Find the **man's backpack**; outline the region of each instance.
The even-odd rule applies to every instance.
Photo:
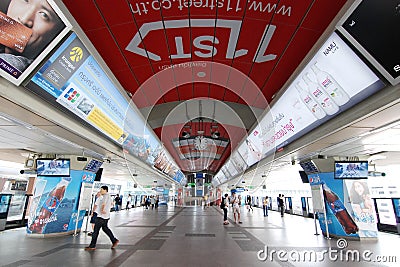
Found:
[[[223,198],[221,199],[220,208],[223,209],[225,208],[225,198]]]

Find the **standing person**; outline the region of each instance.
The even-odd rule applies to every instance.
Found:
[[[0,46],[0,58],[8,63],[21,72],[23,72],[44,49],[63,29],[65,25],[53,9],[46,0],[32,0],[28,1],[14,0],[10,0],[6,13],[4,9],[4,11],[10,19],[14,20],[12,24],[20,30],[25,33],[28,39],[23,47],[2,42]],[[0,32],[9,33],[8,24],[4,24],[0,26]]]
[[[227,225],[229,224],[227,217],[227,215],[229,204],[230,202],[228,198],[228,194],[226,193],[222,199],[221,202],[221,208],[223,209],[224,215],[224,223],[222,224]]]
[[[108,186],[102,186],[100,190],[101,196],[97,198],[95,204],[97,215],[97,217],[95,221],[95,225],[93,233],[91,242],[89,246],[84,248],[87,250],[95,250],[96,248],[97,239],[99,234],[100,228],[103,230],[110,239],[112,243],[112,249],[118,245],[119,241],[113,234],[111,230],[107,226],[110,216],[110,212],[112,200],[108,192]]]
[[[150,199],[151,205],[151,209],[153,210],[155,206],[155,197],[153,194]]]
[[[130,208],[130,204],[132,200],[132,198],[131,194],[128,194],[126,208],[128,211]]]
[[[239,196],[235,193],[233,193],[232,202],[234,217],[235,223],[243,224],[242,223],[240,220],[240,207],[241,201],[240,196]]]
[[[250,195],[247,195],[246,201],[246,205],[248,205],[248,209],[249,213],[251,208],[251,211],[253,211],[252,204],[252,200]]]
[[[263,207],[264,217],[268,216],[268,212],[269,200],[268,196],[266,196],[263,201]]]
[[[281,217],[285,216],[284,215],[284,208],[285,210],[284,201],[284,196],[283,194],[279,194],[278,198],[277,198],[279,210],[281,214]]]
[[[96,201],[101,195],[100,191],[96,193],[94,201],[94,204],[92,208],[90,223],[91,223],[92,232],[89,232],[88,235],[91,236],[94,230],[95,223],[96,217],[97,219],[96,205]]]
[[[159,197],[157,194],[155,201],[155,209],[158,209],[159,203]]]
[[[114,207],[115,211],[119,211],[119,208],[120,198],[118,193],[114,199]]]

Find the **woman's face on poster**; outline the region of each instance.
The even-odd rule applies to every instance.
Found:
[[[354,182],[354,189],[357,194],[361,196],[362,195],[364,194],[364,189],[363,185],[359,182]]]

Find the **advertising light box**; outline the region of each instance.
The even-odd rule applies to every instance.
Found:
[[[46,0],[39,5],[34,1],[4,1],[0,6],[0,75],[15,85],[20,85],[42,61],[70,30],[72,26],[57,6],[52,0]],[[25,17],[31,16],[31,11],[41,14],[45,14],[47,19],[42,21],[40,16],[34,16],[29,22],[33,25],[26,26]],[[19,10],[25,10],[25,14],[21,14]]]
[[[67,39],[48,60],[40,70],[33,77],[26,87],[57,103],[76,115],[106,136],[123,147],[124,152],[135,156],[148,164],[153,165],[160,156],[160,152],[163,148],[153,132],[149,130],[147,125],[137,110],[120,92],[74,32]],[[165,173],[171,176],[177,171],[171,165]]]
[[[400,82],[400,53],[397,51],[400,46],[400,38],[398,38],[398,34],[400,22],[400,11],[399,2],[395,0],[378,1],[374,0],[357,0],[347,12],[345,16],[339,21],[338,29],[361,53],[393,86]]]
[[[96,61],[76,35],[74,32],[51,57],[32,79],[33,82],[55,98],[58,103],[94,127],[113,140],[121,144],[125,139],[127,135],[124,131],[122,126],[124,121],[125,111],[128,106],[127,100],[121,94],[101,68]],[[30,84],[26,85],[29,89]]]
[[[336,116],[384,87],[384,83],[380,80],[337,34],[333,33],[299,75],[275,104],[267,115],[262,118],[260,122],[240,146],[238,150],[249,166],[257,162],[276,149],[289,143]]]

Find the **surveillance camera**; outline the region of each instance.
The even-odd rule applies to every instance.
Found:
[[[25,172],[25,170],[20,170],[20,174],[24,174]]]

